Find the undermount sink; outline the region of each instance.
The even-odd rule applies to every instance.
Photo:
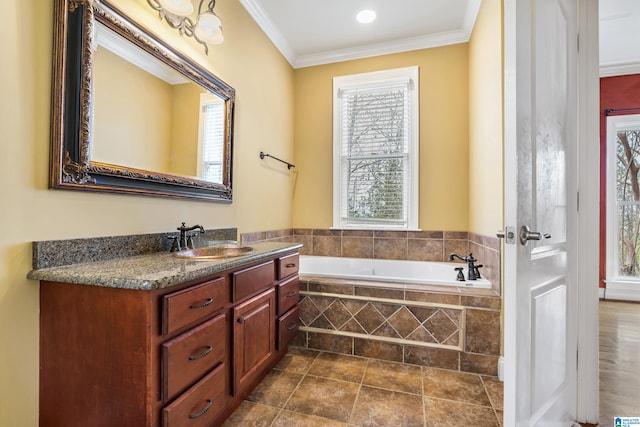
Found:
[[[179,258],[197,260],[205,260],[225,258],[236,257],[248,254],[254,249],[248,246],[210,246],[206,247],[202,247],[173,253],[175,257]]]

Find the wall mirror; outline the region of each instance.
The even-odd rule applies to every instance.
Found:
[[[235,92],[230,86],[134,22],[107,0],[56,0],[55,6],[53,82],[52,87],[52,138],[50,188],[114,192],[155,196],[232,202],[232,151]]]

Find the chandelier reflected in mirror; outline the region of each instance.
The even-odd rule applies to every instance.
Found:
[[[193,5],[190,0],[147,0],[148,4],[155,10],[159,12],[160,20],[164,19],[173,29],[178,29],[181,35],[185,35],[193,38],[204,46],[206,55],[208,55],[208,44],[219,44],[223,42],[222,21],[214,12],[215,0],[211,0],[207,2],[205,11],[203,7],[205,0],[200,0],[199,4],[198,13],[195,23],[190,17],[194,9]]]

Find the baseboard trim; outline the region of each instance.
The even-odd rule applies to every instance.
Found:
[[[607,285],[605,289],[603,298],[607,300],[615,300],[636,301],[640,301],[640,283],[636,282],[619,282],[607,281]]]

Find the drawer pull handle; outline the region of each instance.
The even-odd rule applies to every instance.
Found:
[[[292,291],[288,293],[287,296],[288,297],[292,297],[296,295],[297,293],[297,291]]]
[[[293,322],[295,323],[291,323],[287,328],[287,330],[291,330],[295,329],[295,328],[297,325],[297,323]]]
[[[208,354],[213,350],[213,347],[209,345],[199,354],[194,356],[189,356],[189,360],[192,361],[194,361],[200,359],[204,357]]]
[[[211,298],[207,298],[205,301],[199,304],[195,305],[190,305],[189,308],[192,309],[197,309],[205,307],[209,305],[213,302],[213,299]]]
[[[203,415],[209,410],[212,405],[212,400],[207,398],[206,405],[203,409],[198,412],[194,414],[190,414],[189,417],[189,419],[195,419]]]
[[[286,266],[284,267],[288,268],[292,268],[296,267],[296,264],[294,263],[289,263],[284,265]]]

